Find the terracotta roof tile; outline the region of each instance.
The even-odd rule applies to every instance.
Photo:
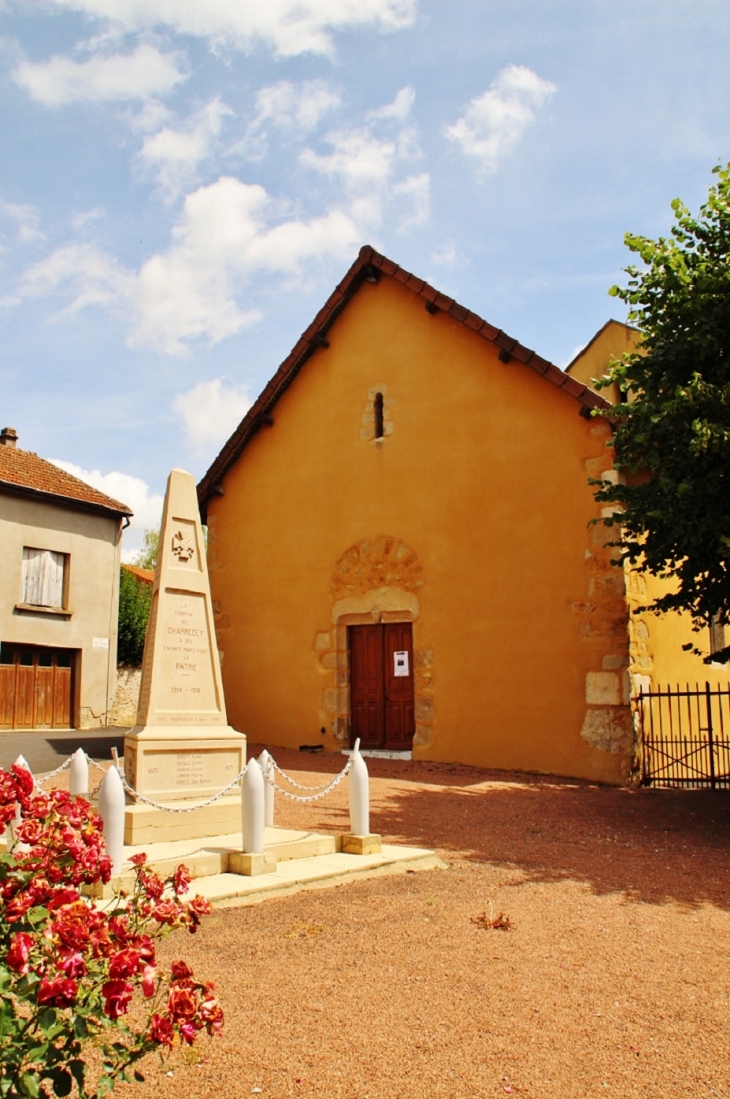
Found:
[[[30,492],[77,502],[86,507],[91,507],[129,516],[133,514],[129,507],[113,499],[32,452],[5,445],[0,445],[0,492],[3,488]]]
[[[154,581],[155,573],[153,569],[146,569],[130,564],[123,563],[122,568],[131,573],[139,580],[145,583],[152,585]]]
[[[500,349],[504,361],[517,360],[559,387],[580,403],[584,414],[595,408],[608,409],[610,403],[587,386],[577,383],[561,370],[508,335],[405,270],[369,246],[362,247],[357,259],[260,395],[198,485],[198,496],[204,514],[208,495],[234,462],[252,437],[262,426],[262,414],[270,414],[279,398],[291,383],[312,353],[321,345],[321,341],[338,316],[359,289],[369,269],[376,268],[383,274],[393,277],[432,306],[431,312],[445,312]]]

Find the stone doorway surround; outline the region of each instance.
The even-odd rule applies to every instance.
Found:
[[[325,679],[319,716],[323,729],[334,738],[335,746],[341,749],[349,745],[350,717],[348,626],[393,622],[413,622],[414,703],[415,725],[414,748],[428,746],[432,741],[434,716],[433,685],[434,651],[420,648],[418,622],[422,614],[421,591],[425,583],[422,567],[414,550],[397,538],[384,534],[352,544],[337,560],[332,577],[330,619],[327,629],[317,632],[314,643],[314,652]]]

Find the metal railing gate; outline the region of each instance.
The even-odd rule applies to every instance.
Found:
[[[707,682],[703,688],[696,684],[693,690],[688,684],[684,689],[670,687],[641,691],[634,701],[638,716],[641,751],[641,785],[650,785],[692,788],[730,789],[730,687],[711,687]]]

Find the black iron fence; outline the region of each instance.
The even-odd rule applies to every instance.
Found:
[[[638,716],[641,753],[641,781],[643,785],[682,787],[730,788],[730,687],[711,687],[707,682],[704,687],[697,685],[692,689],[688,684],[684,689],[670,687],[641,691],[635,701]]]

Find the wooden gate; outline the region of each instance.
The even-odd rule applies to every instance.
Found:
[[[375,624],[349,627],[351,715],[351,744],[359,737],[362,748],[382,748],[392,750],[411,750],[415,730],[412,645],[412,627],[410,623]]]
[[[643,689],[635,700],[636,712],[638,716],[641,745],[641,780],[643,785],[686,787],[730,788],[730,687],[711,688],[708,682],[704,688],[659,687],[646,693]]]
[[[0,650],[0,728],[69,728],[71,721],[72,673],[72,654],[70,650],[3,645]]]

